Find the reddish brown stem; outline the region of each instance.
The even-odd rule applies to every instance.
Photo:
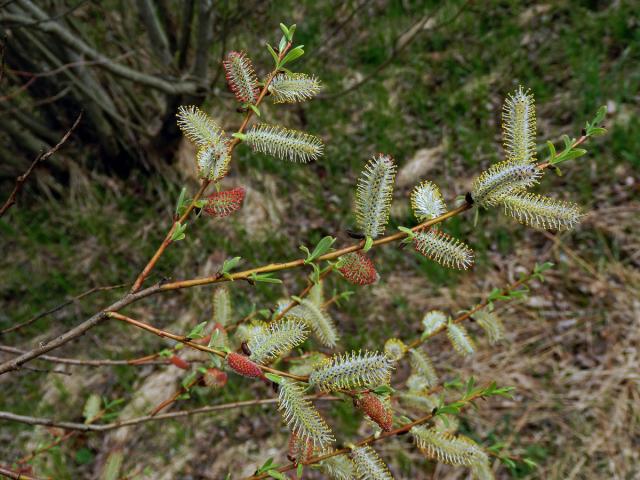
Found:
[[[215,349],[196,343],[184,336],[178,335],[162,330],[151,325],[131,318],[116,312],[107,312],[108,317],[116,319],[153,333],[158,336],[171,339],[179,342],[194,349],[202,351],[216,355],[222,358],[226,358],[226,353],[220,350]],[[258,365],[262,371],[304,382],[308,380],[308,376],[298,376],[262,365]]]
[[[174,222],[162,243],[158,249],[138,277],[134,283],[130,293],[134,293],[140,290],[144,281],[148,276],[166,249],[171,243],[172,236],[178,225],[183,223],[195,207],[196,203],[200,198],[209,184],[210,180],[203,180],[200,188],[187,209],[179,219]],[[269,86],[272,80],[277,73],[276,69],[269,74],[266,80],[257,100],[255,106],[259,106],[266,94]],[[253,109],[249,109],[236,133],[243,133],[254,113]],[[234,138],[231,142],[229,148],[229,156],[232,156],[234,148],[240,143],[240,138]],[[284,56],[291,46],[290,41],[279,55],[279,62]]]

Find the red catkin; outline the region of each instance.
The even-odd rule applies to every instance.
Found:
[[[226,361],[230,368],[240,375],[252,378],[265,378],[259,366],[244,355],[232,352],[227,354]]]
[[[189,369],[189,363],[178,356],[176,355],[172,355],[169,359],[170,362],[177,367],[185,370]]]
[[[385,431],[391,431],[392,429],[393,418],[391,410],[385,407],[383,403],[375,394],[367,393],[356,400],[357,407],[363,411],[372,420],[376,423]]]
[[[378,275],[373,262],[366,254],[360,251],[356,251],[343,256],[343,266],[339,270],[342,274],[350,283],[363,286],[375,283],[378,279]]]
[[[243,187],[237,187],[232,189],[214,193],[206,197],[207,203],[204,205],[203,210],[207,215],[220,218],[228,216],[241,208],[246,192]]]
[[[227,374],[221,370],[216,368],[208,368],[203,377],[204,384],[207,386],[215,389],[222,388],[226,385],[228,378]]]

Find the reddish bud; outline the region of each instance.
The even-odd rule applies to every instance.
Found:
[[[203,208],[203,210],[207,215],[220,218],[228,216],[240,209],[246,193],[244,187],[237,187],[230,190],[216,192],[206,197],[207,201]]]
[[[185,370],[189,369],[189,363],[178,356],[176,355],[172,355],[169,359],[170,362],[177,367]]]
[[[379,425],[384,431],[391,431],[393,419],[391,410],[386,408],[382,401],[374,394],[368,393],[357,399],[356,404],[369,418]]]
[[[226,385],[228,378],[226,373],[216,368],[208,368],[203,376],[203,380],[206,386],[217,389],[218,388],[222,388]]]
[[[363,286],[375,283],[378,279],[378,275],[373,262],[366,254],[360,251],[356,251],[345,255],[342,257],[343,265],[339,270],[342,274],[350,283]]]
[[[229,367],[242,376],[253,378],[264,378],[262,371],[258,365],[242,354],[232,352],[227,354],[226,361]]]

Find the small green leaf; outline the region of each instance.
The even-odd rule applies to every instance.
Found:
[[[278,56],[274,49],[273,48],[268,42],[266,45],[269,52],[273,58],[276,68],[278,65]]]
[[[270,373],[265,373],[265,377],[277,384],[280,384],[282,380],[282,377],[278,375]]]
[[[279,51],[282,52],[285,48],[287,44],[287,40],[286,36],[283,36],[280,41],[279,44]]]
[[[254,272],[249,277],[250,280],[254,282],[271,283],[278,284],[283,282],[280,279],[276,278],[272,278],[273,273],[259,274],[258,274]]]
[[[242,257],[237,256],[239,257],[235,257],[228,259],[225,260],[221,269],[220,272],[223,275],[227,274],[239,264],[242,259]]]
[[[200,323],[191,330],[187,336],[187,338],[192,339],[196,339],[203,338],[204,336],[204,329],[208,322],[206,321]]]
[[[240,140],[243,141],[246,139],[246,134],[240,133],[241,132],[236,132],[231,135],[231,136]]]
[[[280,66],[283,66],[288,63],[292,62],[303,55],[304,54],[303,45],[300,45],[289,51],[282,61],[281,60]]]
[[[607,108],[605,104],[598,109],[598,110],[591,124],[593,126],[598,126],[601,124],[605,117],[607,112]]]
[[[389,395],[395,391],[392,387],[385,385],[377,387],[373,391],[374,393],[381,396]]]
[[[604,135],[607,133],[607,129],[602,127],[592,127],[587,130],[587,135],[590,136],[595,137]]]
[[[182,212],[185,200],[187,188],[183,187],[180,194],[176,205],[175,214],[176,216],[180,216]]]
[[[367,236],[365,240],[365,243],[363,247],[362,251],[366,253],[368,251],[372,248],[373,244],[373,238]]]
[[[271,477],[278,480],[288,480],[286,476],[282,473],[281,473],[276,470],[268,470],[266,473]]]
[[[247,106],[259,117],[261,116],[261,112],[260,111],[256,105],[251,105],[251,104]]]
[[[288,39],[290,38],[290,33],[289,29],[285,24],[281,23],[279,25],[285,37]]]
[[[333,244],[336,240],[336,238],[329,236],[324,236],[318,243],[311,254],[305,245],[299,248],[307,253],[307,257],[304,262],[306,264],[310,263],[314,261],[320,257],[328,252]]]
[[[182,380],[181,384],[184,389],[187,390],[191,387],[189,386],[198,374],[196,371],[194,371],[190,373]]]
[[[550,154],[550,158],[553,159],[556,155],[556,150],[554,144],[550,141],[548,141],[546,142],[549,149]]]
[[[183,226],[180,222],[176,222],[176,227],[174,231],[173,232],[171,239],[172,242],[177,241],[183,240],[186,236],[185,232],[188,224],[186,222]]]
[[[297,467],[296,474],[297,478],[300,479],[302,478],[304,466],[301,462]]]

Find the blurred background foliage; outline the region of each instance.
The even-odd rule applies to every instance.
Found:
[[[226,186],[244,185],[248,192],[245,207],[228,221],[202,219],[190,226],[186,240],[167,251],[150,281],[212,273],[227,256],[242,256],[247,266],[297,257],[299,244],[313,245],[326,234],[348,242],[355,179],[368,158],[379,151],[392,154],[400,166],[391,226],[412,224],[407,193],[420,178],[438,182],[449,204],[468,189],[472,175],[501,158],[500,111],[504,96],[521,84],[533,90],[538,105],[539,159],[546,156],[545,140],[558,142],[562,134],[575,136],[600,105],[608,105],[608,135],[588,145],[589,154],[564,167],[562,176],[548,175],[542,187],[582,205],[590,212],[577,232],[558,236],[518,228],[495,211],[483,214],[475,228],[470,216],[449,222],[448,230],[472,244],[479,258],[473,272],[453,273],[409,252],[391,248],[374,253],[383,280],[332,311],[344,336],[343,348],[378,347],[388,336],[408,336],[427,309],[440,308],[454,313],[541,260],[558,264],[546,285],[537,285],[529,300],[504,310],[510,343],[465,362],[454,359],[446,347],[432,353],[445,368],[443,374],[495,379],[518,388],[517,399],[474,412],[462,428],[482,442],[505,441],[514,454],[532,456],[541,466],[497,470],[505,478],[633,478],[639,461],[638,362],[639,167],[640,15],[635,1],[458,1],[436,2],[389,0],[315,1],[107,0],[0,0],[0,31],[4,66],[0,89],[0,185],[3,200],[38,152],[55,144],[82,110],[83,121],[60,152],[38,168],[9,213],[0,220],[1,328],[8,328],[92,287],[130,282],[165,235],[181,187],[196,188],[194,153],[174,125],[177,105],[199,104],[231,132],[242,119],[225,84],[219,60],[228,50],[246,50],[263,75],[272,65],[264,43],[279,39],[279,22],[297,23],[296,40],[306,48],[295,69],[319,76],[325,87],[319,98],[303,105],[263,107],[263,118],[322,136],[327,146],[323,160],[309,165],[294,165],[238,148]],[[272,410],[267,408],[140,428],[122,435],[83,436],[34,460],[34,472],[59,478],[99,478],[110,453],[125,445],[142,453],[124,461],[120,474],[125,478],[222,478],[228,468],[250,468],[271,455],[281,456],[285,436]],[[181,371],[166,373],[159,393],[150,386],[157,369],[68,369],[73,375],[26,371],[0,377],[0,409],[66,419],[81,418],[82,405],[90,393],[125,399],[128,409],[145,389],[164,398],[179,385]],[[64,348],[61,354],[86,358],[128,358],[155,352],[167,344],[121,325],[109,325]],[[210,316],[210,288],[153,298],[134,310],[160,326],[185,330]],[[123,292],[116,289],[91,296],[22,330],[0,336],[1,344],[27,347],[75,324]],[[237,285],[233,293],[238,319],[254,308],[268,308],[284,294],[296,294],[305,283],[301,271],[283,273],[284,287]],[[380,451],[399,478],[461,478],[462,471],[431,465],[401,446],[391,444]],[[0,452],[4,462],[14,461],[51,436],[45,429],[2,423]],[[221,395],[200,390],[177,409],[269,394],[264,388],[241,380],[231,382]],[[358,424],[348,404],[330,411],[341,437],[357,435]],[[326,291],[348,289],[344,281],[333,278]]]

